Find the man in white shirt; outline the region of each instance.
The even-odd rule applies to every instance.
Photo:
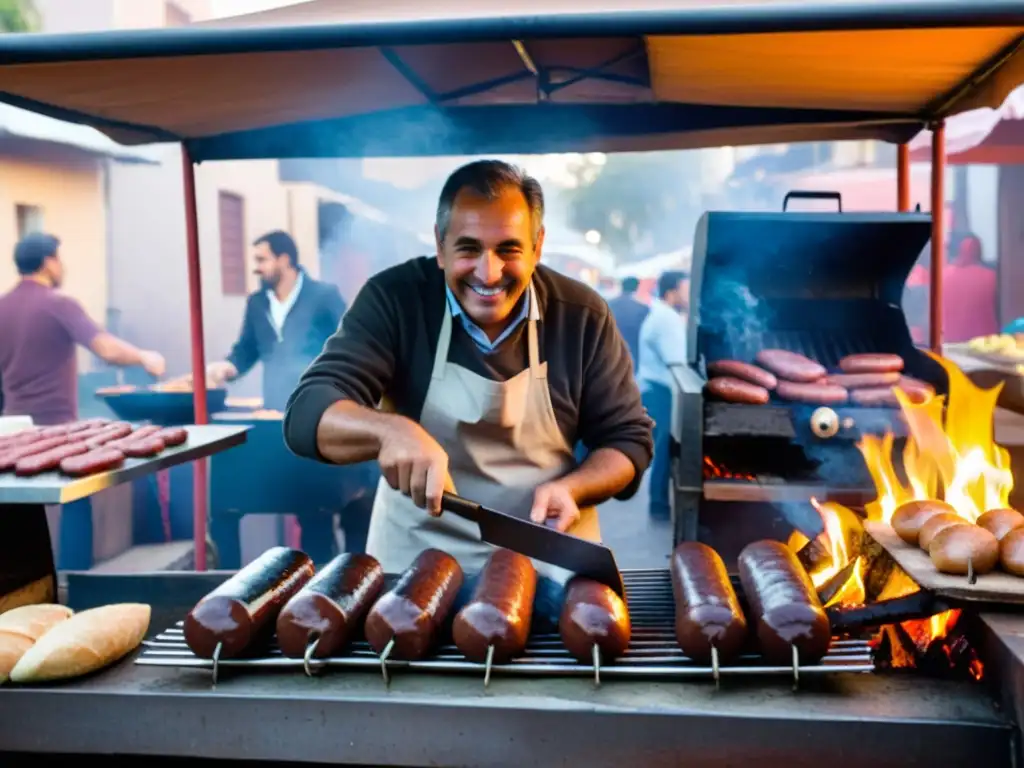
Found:
[[[670,519],[670,472],[669,449],[673,383],[669,366],[686,364],[687,353],[687,323],[684,313],[688,310],[689,276],[685,271],[667,271],[660,276],[657,287],[657,297],[652,302],[649,313],[640,328],[637,376],[645,408],[655,423],[654,430],[655,449],[650,478],[650,514],[653,519],[664,520]]]

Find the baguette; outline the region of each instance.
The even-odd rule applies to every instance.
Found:
[[[25,652],[10,673],[11,681],[17,683],[41,682],[81,676],[108,666],[134,650],[141,642],[149,626],[151,611],[150,605],[126,603],[104,606],[80,612],[56,626]]]
[[[72,611],[64,606],[53,604],[39,604],[19,607],[0,614],[0,685],[5,682],[16,664],[25,653],[45,632],[58,623],[64,621],[72,615]]]

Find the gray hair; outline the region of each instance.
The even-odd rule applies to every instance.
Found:
[[[490,200],[496,199],[503,190],[510,187],[517,188],[523,195],[530,210],[534,246],[537,241],[543,224],[544,198],[540,183],[521,168],[499,160],[478,160],[460,167],[449,176],[441,190],[436,213],[436,225],[441,241],[446,238],[450,224],[452,209],[456,198],[461,191],[467,190],[480,197]]]

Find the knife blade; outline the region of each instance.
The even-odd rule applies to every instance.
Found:
[[[551,528],[492,509],[450,493],[445,493],[442,498],[442,509],[477,524],[483,541],[496,546],[512,550],[526,556],[564,569],[606,585],[625,599],[624,585],[612,551],[606,546],[563,533]]]

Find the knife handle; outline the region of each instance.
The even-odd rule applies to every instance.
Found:
[[[442,510],[450,512],[470,521],[475,522],[479,522],[481,506],[478,504],[451,493],[445,492],[442,497]]]

